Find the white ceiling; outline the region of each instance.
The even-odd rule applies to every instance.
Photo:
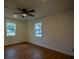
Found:
[[[53,14],[53,13],[62,11],[67,10],[72,10],[73,8],[74,3],[73,5],[74,0],[4,0],[5,2],[5,17],[12,18],[12,19],[17,19],[18,20],[19,19],[24,20],[28,20],[38,18],[43,17],[47,15]],[[32,14],[36,15],[34,17],[28,16],[27,16],[24,18],[23,18],[20,16],[19,16],[16,18],[12,15],[14,15],[14,13],[19,12],[16,8],[16,7],[25,8],[29,10],[33,9],[37,11],[36,12]]]

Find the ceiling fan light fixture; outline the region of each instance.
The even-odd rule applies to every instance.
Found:
[[[27,14],[22,14],[23,16],[27,16]]]

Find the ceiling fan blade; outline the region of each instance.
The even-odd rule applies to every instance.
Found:
[[[26,14],[33,17],[35,15],[30,14]]]
[[[24,14],[22,13],[13,13],[16,14]]]
[[[31,11],[27,11],[30,12],[35,12],[35,10],[29,10]]]
[[[17,9],[21,11],[23,10],[19,8],[18,8]]]

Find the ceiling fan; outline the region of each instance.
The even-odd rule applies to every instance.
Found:
[[[28,12],[28,10],[24,8],[20,9],[22,8],[17,8],[20,12],[21,13],[16,13],[14,14],[18,14],[22,15],[23,18],[28,15],[32,17],[33,17],[35,16],[30,13],[35,12],[35,10],[29,10]]]

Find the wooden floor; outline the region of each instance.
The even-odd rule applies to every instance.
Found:
[[[26,43],[28,44],[22,44],[10,46],[4,48],[4,59],[75,59],[73,57],[59,53],[59,52],[49,50],[49,49],[44,48],[34,45],[30,44]]]

